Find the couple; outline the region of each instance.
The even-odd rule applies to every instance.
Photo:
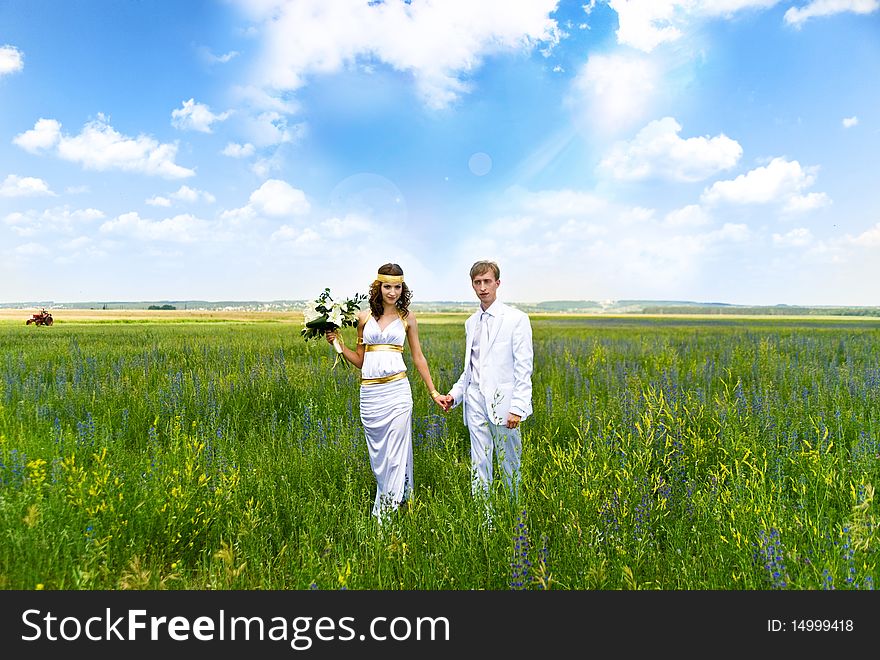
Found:
[[[470,269],[471,284],[480,301],[480,308],[465,321],[466,336],[463,372],[445,396],[435,389],[427,362],[419,344],[417,319],[409,307],[411,292],[405,283],[401,266],[391,263],[381,266],[369,292],[369,310],[363,310],[358,317],[356,351],[343,346],[342,356],[361,371],[360,414],[367,440],[370,462],[378,486],[372,512],[378,518],[398,507],[409,498],[413,488],[412,395],[403,358],[404,342],[408,339],[413,362],[432,398],[445,411],[462,404],[465,425],[469,428],[474,493],[488,493],[493,471],[493,454],[497,453],[505,483],[514,496],[519,488],[522,445],[519,423],[532,412],[531,402],[533,355],[531,326],[527,315],[497,300],[497,290],[500,284],[500,269],[494,261],[478,261]],[[330,343],[339,336],[331,330],[325,336]]]

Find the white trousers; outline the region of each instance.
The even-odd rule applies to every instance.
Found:
[[[489,417],[485,399],[477,386],[471,384],[466,391],[467,424],[471,442],[472,492],[487,494],[493,480],[493,454],[497,454],[497,458],[505,484],[512,495],[516,496],[519,488],[522,447],[520,428],[509,429],[504,425],[494,424]]]

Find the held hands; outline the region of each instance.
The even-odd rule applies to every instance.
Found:
[[[435,389],[431,394],[434,401],[442,408],[444,412],[448,412],[454,403],[454,399],[450,394],[442,395],[438,392]]]

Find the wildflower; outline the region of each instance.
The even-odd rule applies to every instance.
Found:
[[[516,526],[517,535],[515,538],[514,560],[511,564],[512,572],[511,584],[510,585],[512,590],[525,590],[530,580],[530,570],[532,565],[529,559],[529,549],[530,549],[528,528],[525,522],[527,513],[525,510],[520,514],[519,521]]]
[[[778,531],[774,528],[768,533],[763,530],[759,531],[759,547],[754,557],[757,562],[762,562],[771,582],[771,587],[775,589],[784,589],[787,585],[786,579],[787,575],[783,554],[784,549]]]

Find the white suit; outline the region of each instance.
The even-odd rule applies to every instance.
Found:
[[[474,490],[488,488],[492,481],[493,449],[497,451],[499,460],[507,486],[518,487],[522,445],[519,427],[512,429],[506,427],[508,414],[512,412],[524,420],[532,413],[532,387],[533,351],[531,326],[528,315],[497,300],[485,312],[489,315],[481,321],[483,309],[479,309],[465,321],[466,343],[464,370],[450,392],[454,400],[453,407],[462,404],[464,421],[470,433],[472,466],[474,473]],[[488,334],[483,334],[478,353],[477,373],[472,372],[472,353],[475,344],[485,330],[481,325],[488,321]]]

